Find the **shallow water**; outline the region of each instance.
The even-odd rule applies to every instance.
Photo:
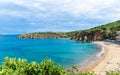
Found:
[[[39,63],[39,62],[47,57],[52,59],[53,60],[58,64],[63,66],[66,67],[72,66],[73,64],[77,64],[79,62],[83,61],[88,58],[92,55],[97,52],[97,46],[95,44],[91,43],[87,43],[79,42],[67,39],[19,39],[18,40],[17,35],[0,35],[0,64],[2,64],[4,57],[8,56],[8,57],[25,58],[29,61],[27,62],[35,61]]]

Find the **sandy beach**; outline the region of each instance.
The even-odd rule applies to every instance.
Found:
[[[107,45],[102,42],[96,42],[94,43],[102,45],[105,49],[105,51],[104,56],[102,56],[100,61],[98,62],[96,62],[98,63],[94,65],[94,69],[90,70],[93,71],[98,75],[104,75],[107,73],[104,71],[115,70],[120,70],[120,46],[119,46],[115,44],[113,44]]]

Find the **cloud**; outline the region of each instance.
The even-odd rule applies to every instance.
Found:
[[[56,28],[60,30],[72,30],[84,28],[85,30],[86,26],[88,28],[103,24],[103,23],[107,23],[111,21],[114,21],[120,19],[120,4],[119,6],[120,1],[118,0],[82,0],[0,0],[0,16],[2,16],[1,18],[7,17],[9,16],[18,18],[22,18],[28,21],[26,25],[31,28],[32,25],[34,29],[35,28],[38,28],[38,30],[42,30],[42,28],[46,29],[47,30],[55,30]]]
[[[34,0],[36,1],[32,0],[31,1],[27,0],[3,0],[5,1],[0,1],[0,4],[5,3],[7,3],[16,4],[16,5],[24,7],[30,11],[26,11],[26,12],[30,12],[31,13],[30,15],[32,14],[37,16],[39,17],[48,16],[46,17],[57,16],[54,14],[66,13],[71,15],[75,17],[85,17],[83,16],[90,18],[96,18],[94,17],[100,18],[104,16],[108,17],[107,16],[107,14],[117,13],[119,16],[118,12],[120,12],[119,6],[120,8],[119,1],[120,0],[83,0],[85,1],[81,0],[43,0],[45,1],[41,0]],[[104,11],[112,11],[109,13]],[[6,9],[8,10],[7,7]],[[13,11],[14,13],[14,10]],[[18,12],[19,14],[19,11]]]

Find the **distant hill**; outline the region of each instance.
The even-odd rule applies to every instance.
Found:
[[[74,36],[77,32],[80,32],[78,31],[74,31],[70,32],[65,32],[67,33],[63,32],[36,32],[24,34],[19,35],[18,38],[28,38],[35,39],[35,38],[39,39],[44,38],[42,39],[49,38],[70,38]]]
[[[117,37],[116,31],[119,30],[120,30],[120,20],[113,22],[103,25],[95,27],[90,29],[84,30],[80,31],[82,30],[77,31],[65,32],[36,32],[24,34],[19,35],[18,38],[32,38],[30,39],[39,38],[71,38],[72,40],[85,41],[95,41],[100,40],[111,39],[115,39],[116,35]]]
[[[29,38],[33,39],[38,38],[67,38],[68,37],[65,33],[61,32],[36,32],[32,33],[22,34],[17,37],[22,38]]]
[[[84,30],[75,34],[71,39],[73,40],[84,41],[95,41],[100,40],[111,39],[115,39],[116,35],[117,37],[116,31],[119,30],[120,30],[120,20],[113,22],[103,25],[95,27],[90,29]]]

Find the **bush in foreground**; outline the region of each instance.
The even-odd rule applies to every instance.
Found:
[[[27,63],[27,60],[26,59],[22,59],[10,58],[6,57],[4,60],[4,61],[1,67],[0,68],[0,75],[97,75],[93,72],[89,73],[91,72],[84,73],[82,72],[78,73],[78,70],[76,65],[73,66],[72,69],[68,70],[60,66],[57,66],[54,62],[49,59],[46,59],[44,60],[39,64],[35,62]],[[120,75],[120,71],[109,71],[105,73],[107,74],[105,75]]]
[[[23,59],[9,58],[6,57],[4,60],[3,65],[1,67],[0,75],[66,75],[66,69],[64,69],[64,68],[60,66],[56,66],[51,60],[47,59],[44,60],[39,64],[35,62],[27,63],[27,60]]]
[[[107,70],[106,75],[120,75],[120,71],[108,71]]]

